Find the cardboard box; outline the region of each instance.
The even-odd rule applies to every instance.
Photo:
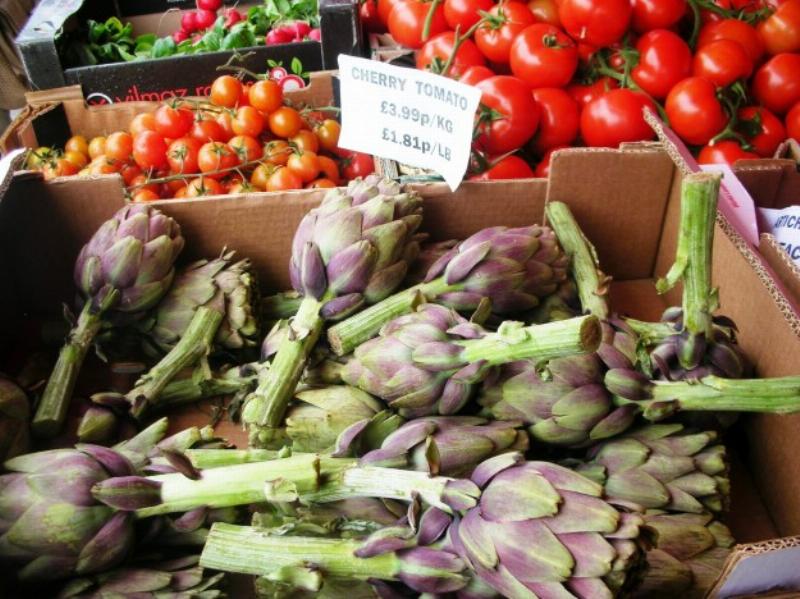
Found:
[[[453,194],[441,183],[413,185],[425,197],[425,229],[436,239],[460,238],[491,225],[519,226],[541,221],[546,200],[568,202],[584,230],[596,246],[603,269],[615,278],[611,294],[614,310],[644,319],[657,319],[666,306],[680,301],[679,290],[660,298],[654,291],[653,280],[665,273],[674,256],[679,209],[680,174],[667,154],[651,143],[621,150],[599,149],[570,149],[554,154],[550,180],[465,183]],[[73,299],[72,265],[79,249],[95,228],[124,203],[115,177],[105,176],[94,179],[66,178],[44,183],[35,173],[19,174],[0,204],[0,271],[5,288],[0,297],[0,367],[10,359],[11,348],[19,347],[28,332],[27,318],[59,315],[61,303]],[[763,560],[758,570],[770,569],[770,578],[755,589],[741,584],[731,587],[753,595],[764,590],[793,589],[789,596],[798,596],[797,561],[791,561],[800,542],[800,520],[800,416],[746,417],[747,438],[736,439],[735,448],[742,458],[734,462],[732,511],[728,521],[740,542],[764,541],[779,536],[788,537],[770,545],[743,546],[739,551],[718,596],[730,596],[723,586],[756,558]],[[301,217],[322,199],[322,189],[276,194],[252,194],[194,200],[173,200],[153,203],[180,221],[188,244],[181,262],[216,254],[225,246],[251,258],[266,294],[289,287],[287,268],[291,238]],[[719,220],[714,248],[714,284],[720,287],[721,311],[738,322],[741,345],[762,376],[800,374],[800,322],[786,296],[771,282],[752,253],[724,220]],[[172,426],[181,427],[204,418],[203,407],[193,407],[175,415]],[[242,444],[245,439],[240,427],[221,423],[220,432]],[[96,390],[101,384],[85,375],[79,383],[84,392]]]
[[[38,90],[81,84],[87,100],[98,103],[147,100],[160,100],[173,96],[207,95],[207,88],[218,75],[217,67],[226,64],[234,52],[228,51],[92,66],[65,68],[58,54],[55,37],[61,30],[74,27],[90,18],[101,22],[114,15],[134,24],[134,33],[156,32],[160,35],[166,35],[179,28],[180,14],[178,10],[163,12],[170,8],[187,8],[188,0],[181,0],[177,5],[169,0],[111,2],[106,0],[42,0],[16,41],[31,87]],[[298,58],[308,72],[337,68],[336,59],[340,53],[360,55],[363,47],[357,0],[319,0],[321,27],[324,33],[322,44],[312,41],[241,49],[236,51],[245,57],[238,64],[256,72],[264,72],[270,59],[279,62],[288,68],[293,58]],[[151,12],[142,13],[145,4]]]

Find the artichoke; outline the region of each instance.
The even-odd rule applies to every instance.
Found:
[[[273,360],[271,367],[245,405],[242,418],[250,427],[253,443],[269,444],[281,423],[288,403],[303,372],[309,353],[319,337],[324,319],[339,319],[360,308],[364,303],[373,303],[386,297],[400,285],[407,271],[407,266],[419,248],[414,235],[421,222],[422,202],[417,194],[400,192],[399,186],[387,180],[375,187],[362,181],[351,184],[346,194],[339,190],[331,190],[318,208],[312,210],[303,218],[294,236],[289,270],[293,288],[303,294],[303,299]]]
[[[63,425],[77,376],[87,352],[106,319],[117,314],[137,315],[153,307],[168,290],[174,275],[174,262],[185,244],[179,225],[171,218],[144,204],[131,204],[117,211],[114,217],[104,223],[80,252],[75,265],[74,280],[84,302],[76,323],[70,333],[44,391],[32,423],[33,432],[38,436],[51,437],[57,434]]]
[[[27,396],[24,390],[11,380],[0,375],[0,464],[8,459],[27,451],[29,444],[29,437],[28,420],[30,412],[30,408]]]
[[[399,317],[383,326],[380,336],[361,345],[340,373],[346,383],[360,388],[384,400],[404,417],[416,417],[435,414],[449,415],[460,411],[470,398],[476,385],[489,375],[492,366],[523,358],[542,360],[594,350],[599,342],[599,331],[596,318],[590,316],[525,328],[520,323],[506,322],[493,334],[459,316],[454,310],[433,304],[424,304],[412,313]]]
[[[442,255],[430,266],[422,283],[401,292],[328,329],[328,340],[334,352],[339,355],[350,353],[361,343],[375,336],[383,324],[398,316],[409,312],[422,301],[435,301],[460,311],[474,311],[484,298],[488,298],[495,313],[504,315],[531,310],[539,304],[540,299],[556,291],[560,283],[566,280],[568,260],[559,247],[553,231],[546,227],[535,225],[523,228],[491,227],[478,232]]]

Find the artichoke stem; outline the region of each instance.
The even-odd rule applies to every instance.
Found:
[[[676,333],[672,324],[667,322],[651,322],[641,321],[636,319],[625,317],[624,322],[631,327],[645,347],[655,346]]]
[[[60,351],[58,359],[45,388],[31,426],[34,435],[41,438],[52,438],[60,432],[63,426],[79,372],[95,337],[101,328],[103,310],[93,310],[91,301],[87,301],[78,318],[76,325],[70,332],[68,339]]]
[[[609,318],[609,307],[607,299],[608,289],[608,278],[599,268],[599,264],[595,248],[584,235],[567,205],[561,202],[549,202],[546,207],[546,215],[549,222],[556,234],[559,242],[571,261],[571,267],[578,291],[584,313],[592,314],[603,320]]]
[[[676,400],[681,410],[696,411],[728,411],[778,413],[791,413],[800,411],[800,376],[794,376],[760,379],[730,379],[714,376],[707,376],[697,381],[669,382],[655,382],[652,392],[653,401],[663,401]]]
[[[172,381],[165,386],[158,399],[157,406],[161,408],[177,406],[209,398],[235,394],[255,383],[258,377],[256,368],[253,374],[240,375],[236,372],[227,372],[222,375],[216,375],[204,378],[201,373],[195,373],[189,377]],[[235,367],[230,371],[240,371],[240,367]]]
[[[278,293],[274,295],[263,298],[261,306],[262,310],[262,317],[264,321],[269,322],[287,319],[294,317],[298,310],[303,298],[300,294],[293,290]]]
[[[460,358],[468,362],[486,361],[490,365],[499,365],[518,360],[528,359],[540,362],[560,357],[595,351],[599,345],[601,338],[600,320],[595,316],[590,315],[539,325],[533,325],[525,327],[515,327],[520,323],[505,322],[496,332],[479,339],[458,341],[465,348]]]
[[[329,344],[336,355],[342,356],[350,353],[359,345],[377,335],[384,324],[402,315],[412,312],[421,302],[434,300],[437,296],[448,291],[452,287],[445,283],[444,278],[440,277],[428,283],[420,284],[394,294],[346,319],[329,328],[327,333]]]
[[[362,579],[395,580],[400,572],[400,565],[397,556],[392,552],[369,558],[358,558],[355,553],[363,543],[357,540],[285,536],[271,536],[268,531],[254,527],[215,523],[212,527],[200,558],[200,566],[216,570],[271,577],[280,576],[281,572],[293,568],[303,569],[310,565],[319,570],[325,575]]]
[[[213,344],[214,339],[223,319],[223,314],[217,310],[201,306],[195,312],[189,324],[179,342],[152,368],[138,381],[136,387],[126,394],[132,405],[131,412],[137,418],[142,416],[146,409],[157,403],[160,394],[167,385],[181,370],[195,363],[208,354]]]
[[[247,463],[260,462],[282,458],[279,452],[265,449],[189,449],[183,453],[191,461],[192,465],[199,469],[212,468]]]
[[[269,444],[272,438],[272,431],[268,429],[277,429],[281,424],[286,410],[304,370],[309,355],[321,333],[323,321],[319,313],[324,302],[334,295],[327,293],[320,301],[308,296],[304,298],[296,315],[289,325],[293,334],[288,336],[281,342],[269,368],[256,390],[249,398],[243,412],[243,421],[251,426],[255,443]]]

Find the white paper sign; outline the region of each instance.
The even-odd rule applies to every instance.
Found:
[[[765,232],[772,234],[795,263],[800,267],[800,206],[794,206],[783,209],[773,209],[759,208],[761,215],[768,228]]]
[[[462,180],[468,166],[474,118],[481,94],[480,90],[445,77],[419,70],[398,67],[376,61],[344,55],[338,58],[342,115],[342,129],[339,141],[341,147],[390,159],[412,166],[431,169],[441,174],[451,189],[455,190]]]

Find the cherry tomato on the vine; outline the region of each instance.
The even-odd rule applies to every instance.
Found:
[[[220,142],[209,142],[202,146],[198,154],[198,162],[199,170],[208,177],[216,179],[220,179],[227,175],[230,170],[239,164],[239,160],[236,154],[227,144]]]
[[[302,189],[303,185],[303,180],[297,174],[287,167],[278,167],[270,176],[266,183],[265,191],[280,191],[298,189]]]
[[[547,178],[549,175],[551,158],[553,153],[558,150],[564,148],[553,148],[548,150],[539,162],[534,170],[534,176],[538,178]]]
[[[199,172],[198,163],[198,153],[203,143],[192,137],[182,137],[172,142],[167,151],[167,160],[171,171],[178,174],[193,174]]]
[[[105,149],[105,156],[114,160],[125,161],[131,157],[133,149],[133,138],[128,132],[118,131],[110,135],[106,138]]]
[[[272,80],[259,80],[250,87],[248,94],[250,105],[254,108],[266,114],[272,113],[283,105],[283,93],[282,89],[278,83]]]
[[[798,102],[789,110],[785,118],[785,125],[788,137],[796,140],[800,143],[800,102]]]
[[[186,197],[196,197],[216,195],[220,195],[226,193],[223,187],[216,179],[209,177],[197,177],[188,183],[185,193]]]
[[[295,136],[303,127],[304,123],[300,114],[296,109],[287,106],[283,106],[268,116],[268,125],[273,134],[279,137],[288,138]]]
[[[264,160],[266,162],[273,165],[285,165],[293,150],[285,140],[273,140],[266,143],[263,150]]]
[[[203,143],[211,141],[217,141],[222,142],[226,141],[229,137],[220,123],[216,120],[200,116],[195,122],[190,132],[190,136]]]
[[[695,76],[703,77],[711,81],[718,87],[725,87],[740,79],[746,79],[752,74],[753,64],[747,52],[739,42],[727,39],[719,39],[698,48],[693,59],[693,72]]]
[[[690,47],[676,34],[663,28],[647,32],[639,39],[636,45],[639,56],[638,62],[631,72],[632,79],[641,89],[657,99],[665,98],[673,86],[691,74],[692,64],[692,57]]]
[[[416,62],[417,68],[421,70],[430,70],[436,73],[440,73],[442,67],[446,64],[454,49],[456,38],[454,31],[441,33],[427,41],[417,53]],[[470,39],[466,39],[460,46],[453,59],[448,73],[455,77],[459,77],[465,69],[471,66],[481,66],[485,64],[485,60],[482,54],[475,44]]]
[[[133,146],[132,151],[134,159],[138,166],[144,169],[157,169],[166,166],[167,162],[166,151],[167,153],[167,147],[163,137],[154,131],[144,131],[133,137]]]
[[[773,57],[758,69],[751,83],[755,98],[763,105],[776,114],[785,114],[796,102],[800,101],[800,53],[782,53]]]
[[[759,24],[757,28],[758,32],[767,52],[772,55],[787,52],[793,52],[800,51],[800,0],[787,0],[781,4],[773,14]]]
[[[666,100],[665,107],[671,128],[687,143],[695,145],[704,145],[724,129],[728,121],[728,117],[716,96],[716,89],[713,83],[706,79],[698,77],[689,77],[676,85],[670,92]]]
[[[377,0],[377,7],[378,17],[381,22],[387,27],[389,16],[394,7],[400,0]]]
[[[399,0],[394,6],[389,16],[388,25],[389,32],[397,43],[406,47],[414,49],[420,49],[427,39],[423,39],[423,31],[432,3],[421,0]],[[444,16],[443,6],[439,4],[435,9],[430,23],[429,38],[447,30],[448,26]]]
[[[745,151],[737,141],[725,139],[717,142],[713,145],[707,145],[702,148],[698,155],[698,164],[713,164],[718,163],[731,165],[738,160],[747,159],[756,159],[760,156],[752,152]]]
[[[338,142],[341,130],[341,126],[338,121],[331,119],[326,119],[314,127],[314,132],[318,139],[320,147],[326,151],[334,154],[339,151]]]
[[[589,103],[582,111],[580,126],[581,136],[587,145],[599,147],[617,147],[624,142],[651,140],[655,135],[654,130],[644,121],[643,110],[646,105],[652,107],[652,101],[642,93],[627,89],[617,89],[610,91]]]
[[[378,13],[378,4],[377,0],[362,0],[359,9],[359,19],[368,33],[382,33],[386,31],[385,24],[380,20],[380,16]]]
[[[488,60],[495,63],[508,63],[512,44],[519,34],[527,27],[535,22],[534,16],[525,4],[517,1],[508,1],[494,6],[489,12],[488,21],[479,26],[474,35],[475,43]]]
[[[476,85],[482,91],[481,104],[479,111],[479,135],[477,140],[478,146],[491,155],[503,154],[514,150],[525,144],[537,130],[540,116],[540,109],[533,97],[530,89],[526,83],[516,77],[504,76],[495,76],[480,82]]]
[[[541,88],[533,91],[533,96],[542,111],[538,129],[532,141],[532,145],[537,153],[542,154],[554,147],[562,147],[571,143],[577,136],[580,124],[580,109],[576,100],[565,90],[558,88]]]
[[[305,184],[315,179],[319,175],[320,169],[318,158],[316,153],[312,151],[298,151],[293,153],[289,156],[286,167],[296,174]]]
[[[360,177],[364,177],[374,172],[375,167],[373,157],[368,154],[357,152],[351,152],[343,158],[341,171],[344,177],[347,181]]]
[[[337,184],[340,180],[339,166],[333,159],[323,155],[318,155],[317,158],[320,172],[323,177],[332,181]]]
[[[658,29],[667,29],[676,25],[687,11],[687,0],[632,0],[633,7],[631,25],[634,31],[642,33]]]
[[[194,114],[190,109],[183,107],[174,107],[168,104],[160,106],[154,113],[155,123],[155,130],[161,135],[166,138],[175,139],[183,136],[189,133],[193,124]]]
[[[263,148],[261,143],[254,137],[247,135],[239,135],[232,138],[228,141],[228,145],[236,155],[240,163],[251,163],[263,157]]]
[[[604,0],[600,3],[596,0],[561,0],[559,7],[559,14],[562,25],[572,38],[599,47],[611,45],[620,40],[628,29],[632,14],[631,0]]]
[[[569,85],[566,90],[576,101],[581,109],[594,100],[613,89],[617,89],[619,85],[617,81],[609,77],[602,77],[590,84],[576,83]]]
[[[521,158],[515,155],[510,155],[502,158],[496,162],[483,172],[469,177],[470,180],[481,181],[530,178],[534,177],[533,169]]]
[[[742,108],[738,111],[739,128],[752,146],[755,153],[762,157],[772,157],[778,146],[787,138],[787,133],[782,122],[775,115],[765,108],[761,107],[750,106]]]
[[[741,20],[735,19],[726,19],[703,26],[701,30],[697,42],[698,49],[716,40],[726,39],[738,42],[745,49],[753,64],[758,64],[764,53],[764,46],[755,28]]]
[[[290,144],[295,148],[301,151],[310,151],[316,153],[318,152],[320,147],[319,140],[315,133],[307,129],[301,129],[296,135],[289,139]]]
[[[243,92],[241,81],[234,77],[229,75],[223,75],[214,80],[211,87],[210,96],[211,102],[218,106],[230,108],[236,107]]]
[[[88,148],[88,141],[84,136],[80,135],[76,135],[69,138],[65,144],[64,148],[65,152],[73,151],[81,153],[88,156],[89,153]]]
[[[154,113],[150,112],[140,113],[133,118],[129,126],[129,131],[133,137],[146,130],[155,131],[155,118]]]
[[[479,11],[489,11],[494,5],[493,0],[444,0],[444,13],[445,19],[449,27],[454,30],[459,27],[462,35],[480,19]]]
[[[578,53],[573,41],[557,27],[542,23],[537,23],[526,28],[515,39],[510,50],[510,65],[513,73],[533,88],[546,87],[563,87],[571,80],[578,66]]]
[[[237,135],[245,135],[253,137],[257,137],[262,131],[264,127],[264,118],[260,112],[255,108],[251,106],[244,106],[237,109],[236,113],[232,121],[232,130]]]

